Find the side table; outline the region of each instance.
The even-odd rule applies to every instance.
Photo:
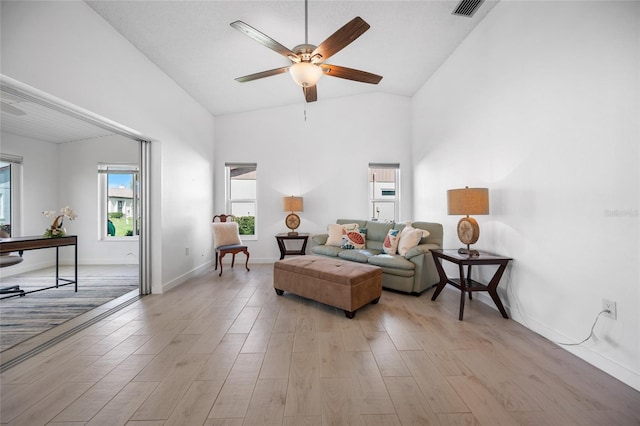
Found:
[[[509,318],[501,301],[497,292],[497,287],[508,263],[512,258],[504,257],[482,252],[477,256],[471,256],[464,254],[460,254],[455,250],[444,250],[439,249],[431,251],[440,279],[439,283],[431,299],[434,302],[447,283],[461,290],[459,314],[459,320],[463,320],[463,316],[465,301],[465,293],[469,293],[469,299],[472,300],[472,292],[481,291],[487,291],[504,318]],[[495,265],[499,266],[489,283],[485,285],[471,279],[471,270],[473,265]],[[448,278],[442,264],[443,259],[458,265],[459,271],[459,278]],[[467,266],[466,277],[464,269],[465,264]]]
[[[299,233],[296,235],[290,235],[287,233],[280,233],[275,236],[280,252],[280,260],[284,259],[285,255],[305,255],[309,234],[307,233]],[[302,241],[302,247],[298,250],[291,250],[287,248],[285,242],[288,240],[295,240]]]

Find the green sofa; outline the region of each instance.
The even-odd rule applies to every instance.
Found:
[[[373,265],[381,267],[383,272],[382,283],[383,288],[419,295],[439,282],[439,277],[432,257],[429,250],[442,248],[443,238],[443,227],[440,223],[418,222],[412,222],[413,227],[429,231],[429,236],[420,240],[419,244],[408,251],[405,256],[385,254],[381,248],[389,230],[393,228],[402,231],[406,224],[359,220],[340,219],[335,222],[341,224],[357,223],[360,229],[366,228],[366,247],[362,249],[343,249],[339,247],[326,245],[328,234],[318,234],[311,237],[311,253],[315,255],[340,258],[346,260]]]

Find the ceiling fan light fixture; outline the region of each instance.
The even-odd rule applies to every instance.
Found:
[[[323,76],[323,72],[319,65],[307,62],[299,62],[291,65],[289,71],[293,79],[299,86],[304,87],[308,87],[315,86],[319,79]]]

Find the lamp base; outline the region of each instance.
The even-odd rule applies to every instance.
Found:
[[[288,231],[288,236],[298,236],[298,232],[296,231],[290,231],[289,233]]]
[[[470,257],[476,257],[480,255],[479,251],[477,250],[466,248],[462,248],[458,249],[458,254],[467,255]]]

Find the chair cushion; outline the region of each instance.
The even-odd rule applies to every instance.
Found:
[[[212,223],[212,227],[214,239],[214,244],[216,249],[222,246],[231,245],[239,245],[242,243],[239,235],[238,224],[235,222],[215,222],[217,223]]]
[[[13,255],[4,255],[0,256],[0,267],[5,267],[14,265],[19,263],[23,261],[23,258],[19,256]]]
[[[232,244],[230,245],[225,245],[217,247],[216,250],[220,251],[224,251],[241,250],[245,249],[248,247],[246,245],[236,244]]]

